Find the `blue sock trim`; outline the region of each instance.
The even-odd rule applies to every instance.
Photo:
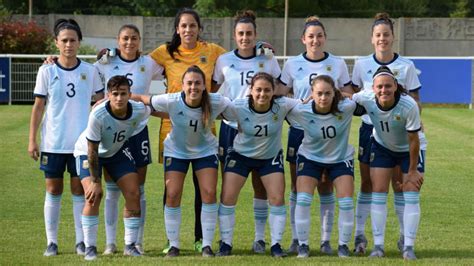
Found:
[[[124,218],[124,224],[125,228],[132,229],[136,229],[140,227],[141,218],[139,217],[130,217],[128,218]]]
[[[106,182],[106,191],[120,191],[120,189],[116,183],[114,182]]]
[[[169,207],[165,205],[165,214],[172,215],[176,215],[181,214],[181,210],[180,206],[176,207]]]
[[[140,195],[142,195],[146,192],[145,191],[144,185],[140,185],[139,188]]]
[[[338,201],[339,205],[339,209],[342,210],[349,211],[354,209],[353,199],[350,197],[346,197],[342,198],[339,198]]]
[[[372,200],[372,194],[370,193],[359,192],[358,196],[357,197],[357,202],[360,204],[371,204]]]
[[[419,204],[419,200],[420,194],[419,192],[403,192],[403,195],[405,200],[405,204]]]
[[[297,194],[299,194],[292,191],[290,191],[289,200],[290,201],[296,202],[297,200]]]
[[[235,205],[231,206],[227,206],[222,204],[220,204],[218,210],[218,215],[222,216],[227,215],[233,215],[235,212]]]
[[[87,216],[83,215],[81,216],[82,226],[85,227],[90,227],[95,226],[99,224],[99,216]]]
[[[270,205],[270,214],[277,215],[286,215],[286,206],[284,205],[278,206],[274,206]]]
[[[320,194],[320,203],[323,204],[334,204],[336,200],[335,194],[334,193],[331,193],[327,194]]]
[[[204,203],[202,203],[202,207],[201,208],[202,212],[210,213],[214,213],[218,211],[218,207],[217,203],[208,204]]]
[[[297,193],[297,200],[296,204],[300,206],[306,207],[310,206],[313,200],[313,195],[309,193],[302,192],[298,192],[300,193]]]
[[[403,192],[396,192],[398,193],[394,193],[394,204],[397,206],[403,206],[405,205],[405,201]]]
[[[387,197],[388,193],[381,193],[373,192],[372,195],[372,204],[381,205],[386,205],[387,199]]]
[[[72,197],[72,201],[75,202],[85,202],[85,196],[83,195],[74,195],[73,193]]]
[[[62,195],[63,194],[55,195],[54,195],[48,192],[46,192],[45,199],[47,201],[53,202],[57,202],[61,201]]]

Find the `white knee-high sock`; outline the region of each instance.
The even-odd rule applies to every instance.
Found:
[[[270,205],[270,219],[271,241],[271,246],[281,242],[285,227],[286,223],[286,206],[284,205],[278,206],[274,206]]]
[[[385,230],[387,215],[387,193],[379,193],[373,192],[372,195],[371,214],[372,228],[374,240],[374,245],[379,245],[383,247],[384,243],[384,238]]]
[[[146,199],[145,194],[144,185],[140,185],[140,208],[141,214],[140,221],[140,225],[136,242],[138,244],[142,244],[144,239],[144,229],[146,217]]]
[[[419,201],[419,192],[404,192],[405,205],[404,220],[404,226],[405,224],[404,233],[404,240],[405,246],[409,246],[413,247],[415,241],[419,223],[421,214],[420,206]]]
[[[265,238],[265,231],[266,223],[268,216],[268,202],[269,201],[255,198],[254,197],[253,202],[254,217],[255,223],[255,241],[262,240],[266,239]]]
[[[295,213],[297,201],[297,193],[292,191],[290,191],[289,201],[290,217],[290,222],[292,235],[292,239],[298,239],[298,235],[295,223]]]
[[[98,225],[99,221],[99,216],[87,216],[83,215],[81,216],[84,235],[84,242],[86,247],[97,246]]]
[[[118,216],[118,203],[121,192],[119,188],[115,182],[106,182],[106,193],[104,210],[105,214],[105,218],[106,244],[116,244],[116,236]]]
[[[402,192],[398,192],[400,193],[394,193],[394,204],[395,210],[399,223],[400,234],[403,235],[404,233],[404,212],[405,206],[404,193]]]
[[[365,193],[361,191],[359,193],[357,197],[356,210],[355,216],[356,220],[355,231],[355,236],[362,235],[366,234],[365,233],[365,225],[368,217],[371,211],[371,207],[372,195],[371,193]]]
[[[61,199],[62,195],[54,195],[46,191],[44,206],[44,213],[45,227],[47,240],[47,244],[52,243],[50,242],[57,244],[58,242],[57,238],[58,234],[58,229],[60,214],[61,203]]]
[[[339,245],[347,245],[351,239],[352,230],[354,226],[354,210],[353,201],[352,197],[338,198],[339,208],[338,228],[339,232]]]
[[[218,210],[219,224],[221,239],[223,242],[231,246],[232,246],[233,237],[233,233],[235,224],[235,205],[229,206],[227,206],[221,203]]]
[[[335,205],[335,197],[334,193],[329,193],[331,194],[324,194],[320,195],[320,209],[321,231],[321,242],[328,241],[330,241],[331,234],[334,221]]]
[[[140,224],[140,217],[133,217],[125,218],[124,216],[124,237],[125,245],[129,245],[134,244],[136,243]]]
[[[297,235],[299,245],[306,244],[304,245],[309,245],[310,224],[311,220],[310,218],[311,204],[313,200],[313,195],[309,193],[301,192],[297,193],[297,197],[295,211],[295,224]]]
[[[85,200],[84,195],[72,195],[73,207],[73,213],[75,228],[76,244],[84,241],[84,237],[81,218],[82,212],[84,208],[85,202]]]
[[[217,203],[208,204],[202,203],[201,212],[201,220],[203,237],[202,242],[202,247],[206,247],[207,246],[212,247],[212,241],[213,241],[216,228],[217,219],[218,207]]]
[[[180,231],[181,219],[181,208],[179,207],[171,207],[165,206],[165,224],[167,237],[169,241],[171,247],[173,247],[180,248],[179,235]]]

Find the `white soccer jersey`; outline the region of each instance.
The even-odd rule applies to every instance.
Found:
[[[266,72],[276,79],[280,77],[281,70],[275,57],[269,59],[265,56],[253,56],[245,58],[240,56],[236,50],[221,55],[217,60],[213,77],[214,82],[221,85],[220,89],[220,93],[231,100],[242,98],[245,98],[249,93],[249,87],[252,77],[259,72]],[[224,120],[224,122],[235,129],[237,129],[237,123]]]
[[[372,91],[364,90],[353,95],[353,100],[363,106],[366,110],[374,126],[374,130],[373,135],[376,141],[383,146],[388,149],[395,152],[408,152],[409,150],[408,136],[407,132],[416,132],[420,130],[421,124],[418,106],[411,96],[405,95],[401,95],[393,107],[389,110],[385,111],[381,109],[376,101],[374,93]]]
[[[375,57],[375,53],[356,60],[354,65],[352,79],[353,85],[364,90],[372,90],[373,80],[373,75],[381,65],[388,66],[396,78],[398,83],[400,84],[409,91],[420,89],[421,85],[417,75],[415,67],[412,61],[396,54],[391,62],[385,63],[380,63]],[[370,125],[373,125],[368,115],[364,115],[362,118],[363,122]]]
[[[286,116],[300,101],[295,99],[291,99],[286,97],[276,98],[269,111],[262,113],[257,112],[250,107],[248,98],[234,100],[224,115],[227,119],[238,122],[239,128],[238,133],[234,141],[233,147],[236,152],[247,157],[255,159],[270,159],[276,156],[282,148],[281,137],[282,126]]]
[[[123,118],[119,118],[114,115],[111,110],[109,101],[105,101],[96,107],[91,111],[87,128],[76,143],[74,152],[74,156],[87,155],[88,147],[88,140],[94,142],[100,142],[99,147],[99,157],[104,158],[108,158],[113,156],[121,149],[124,144],[132,135],[142,120],[149,117],[151,109],[140,102],[129,100],[127,116]]]
[[[296,121],[303,126],[304,132],[304,137],[297,153],[313,161],[330,164],[337,163],[353,159],[354,148],[348,144],[350,130],[353,113],[356,108],[356,103],[348,99],[340,100],[338,107],[341,112],[335,115],[331,113],[323,114],[317,113],[313,101],[306,104],[300,104],[291,111],[287,117],[290,122]]]
[[[101,64],[97,62],[94,64],[99,70],[104,82],[104,87],[106,87],[109,79],[114,76],[119,75],[127,76],[131,85],[131,92],[134,94],[149,95],[150,84],[152,80],[163,80],[164,68],[156,63],[150,56],[141,56],[134,60],[126,60],[119,56],[112,57],[108,64]],[[148,120],[147,118],[146,120],[142,121],[136,131],[133,135],[140,133],[147,124]]]
[[[293,94],[295,99],[305,99],[311,96],[311,82],[317,75],[328,75],[334,80],[336,88],[341,88],[352,83],[351,82],[346,63],[342,58],[333,55],[329,53],[325,52],[325,57],[320,60],[313,60],[306,58],[306,52],[291,58],[286,61],[281,74],[280,81],[289,88],[293,88]],[[302,129],[301,125],[296,123],[291,125],[297,129]]]
[[[50,65],[44,65],[40,67],[38,71],[34,93],[35,97],[45,97],[46,101],[46,110],[42,121],[41,138],[41,151],[55,153],[73,153],[74,149],[74,144],[81,133],[86,128],[89,115],[91,100],[93,94],[104,90],[98,71],[94,66],[86,62],[78,60],[78,64],[75,68],[67,69],[62,67],[57,63]]]
[[[202,122],[202,112],[201,107],[194,108],[187,105],[184,100],[184,92],[175,93],[153,96],[151,99],[151,105],[156,111],[168,113],[172,124],[172,130],[167,136],[164,141],[164,156],[166,156],[183,159],[192,159],[201,158],[212,155],[217,154],[218,144],[216,137],[212,134],[210,125],[204,129]],[[210,93],[209,97],[211,105],[211,114],[209,123],[212,124],[216,117],[222,113],[226,109],[230,102],[230,100],[220,94]]]

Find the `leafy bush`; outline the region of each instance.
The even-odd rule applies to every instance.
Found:
[[[0,53],[29,54],[41,54],[45,53],[52,38],[47,30],[39,26],[34,22],[30,22],[26,23],[22,22],[12,22],[4,21],[0,23]]]

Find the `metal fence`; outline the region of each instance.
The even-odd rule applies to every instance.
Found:
[[[3,55],[0,54],[0,58],[11,58],[10,72],[10,98],[9,103],[30,103],[34,101],[33,92],[35,85],[37,72],[47,55],[13,55],[9,54]],[[474,57],[408,57],[414,60],[439,60],[443,62],[456,61],[464,60],[468,62],[470,72],[463,75],[469,77],[469,81],[462,83],[463,97],[461,101],[457,99],[446,103],[460,103],[472,106],[474,95]],[[164,92],[164,87],[163,82],[152,82],[150,91],[155,94]],[[358,56],[343,56],[351,75],[354,62]],[[443,94],[447,92],[440,90],[432,90],[431,83],[428,91],[422,89],[422,93],[430,93],[426,99],[430,98],[432,93]],[[84,60],[91,62],[95,61],[95,55],[83,55],[78,57]],[[463,69],[452,69],[455,80],[461,71],[468,72]],[[277,56],[281,67],[289,57]],[[446,99],[444,95],[439,95],[439,97],[433,101],[428,101],[435,103],[444,101],[438,101],[438,99]],[[439,78],[437,73],[429,79],[435,78]],[[428,82],[421,81],[424,87]],[[466,95],[469,94],[470,98],[466,101]],[[435,68],[441,68],[436,65]],[[0,74],[3,72],[0,68]]]

